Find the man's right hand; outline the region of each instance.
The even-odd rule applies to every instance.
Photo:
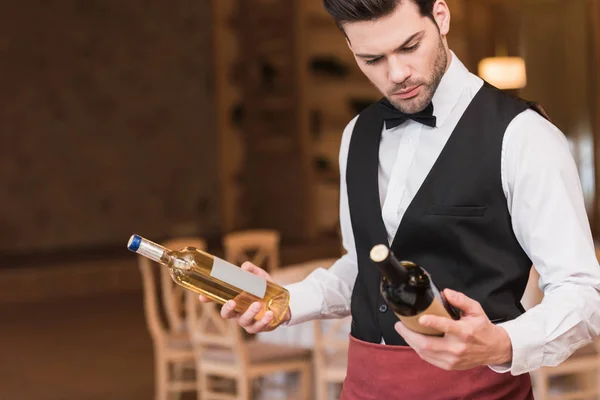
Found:
[[[273,330],[274,328],[268,326],[273,317],[273,311],[267,311],[260,320],[255,320],[256,315],[261,311],[261,304],[258,302],[253,303],[243,314],[235,311],[236,304],[234,300],[229,300],[221,307],[221,316],[225,319],[233,319],[237,320],[239,325],[245,329],[248,333],[253,334],[261,332]],[[241,264],[241,268],[267,280],[273,282],[272,277],[264,270],[248,262]],[[200,302],[206,303],[213,302],[205,296],[199,295]],[[286,315],[281,323],[289,321],[291,314],[288,308]]]

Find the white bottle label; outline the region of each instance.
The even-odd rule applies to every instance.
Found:
[[[210,276],[236,287],[246,292],[263,299],[266,293],[267,283],[265,279],[244,270],[228,262],[215,256]]]

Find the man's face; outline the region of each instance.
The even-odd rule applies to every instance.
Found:
[[[413,1],[403,0],[389,16],[373,21],[350,22],[343,25],[350,47],[360,68],[367,77],[396,108],[403,112],[412,114],[423,110],[429,103],[447,67],[448,61],[448,52],[444,38],[448,21],[444,19],[448,8],[443,3],[441,16],[442,22],[441,30],[432,19],[420,15],[418,7]]]

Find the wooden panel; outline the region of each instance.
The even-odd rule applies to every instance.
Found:
[[[240,179],[245,153],[245,146],[240,126],[243,115],[241,105],[241,89],[240,74],[237,69],[240,65],[239,42],[236,26],[238,18],[238,0],[212,0],[213,11],[214,52],[214,85],[216,113],[216,123],[219,142],[219,182],[220,190],[222,231],[227,232],[242,228],[247,222],[240,206],[242,202],[242,191]]]
[[[217,136],[213,126],[213,102],[208,85],[213,80],[210,59],[211,33],[210,15],[206,11],[208,0],[186,0],[173,3],[132,0],[77,1],[73,0],[27,2],[3,1],[0,16],[0,178],[0,253],[82,249],[111,246],[122,247],[133,230],[155,239],[171,235],[198,234],[204,236],[217,235],[220,229],[216,147]]]
[[[595,187],[600,187],[600,90],[600,78],[597,72],[600,71],[600,1],[596,0],[588,0],[587,5],[589,18],[588,22],[590,38],[590,42],[589,47],[591,55],[590,66],[590,72],[589,76],[591,89],[590,107],[592,118],[592,125],[594,141],[594,153]],[[597,195],[594,198],[594,208],[592,229],[596,235],[600,232],[600,201]]]
[[[539,102],[545,107],[553,121],[569,139],[573,155],[577,163],[582,184],[588,213],[593,214],[593,208],[595,185],[593,157],[594,148],[590,102],[592,91],[589,80],[592,73],[590,61],[590,41],[586,0],[528,0],[525,4],[522,15],[522,35],[523,53],[527,64],[528,84],[521,92],[522,97]]]
[[[243,102],[246,113],[243,127],[246,144],[246,157],[243,177],[244,197],[249,227],[278,229],[285,238],[304,239],[314,235],[313,197],[312,174],[308,126],[309,115],[306,105],[306,70],[304,52],[305,24],[302,1],[278,0],[246,0],[240,2],[240,48],[244,63]]]

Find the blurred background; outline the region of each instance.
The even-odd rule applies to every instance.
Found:
[[[336,258],[342,253],[338,226],[339,174],[337,160],[342,129],[361,109],[380,97],[356,66],[343,37],[318,0],[182,0],[167,2],[140,0],[3,0],[0,16],[0,202],[0,399],[154,399],[156,338],[148,326],[146,291],[136,256],[126,250],[127,238],[134,232],[158,242],[183,237],[201,239],[210,253],[227,258],[226,236],[252,230],[262,245],[265,231],[274,233],[276,268],[280,269],[314,260]],[[600,161],[600,0],[446,0],[452,12],[449,46],[470,70],[509,91],[542,104],[554,122],[566,134],[579,171],[593,234],[600,231],[597,166]]]

